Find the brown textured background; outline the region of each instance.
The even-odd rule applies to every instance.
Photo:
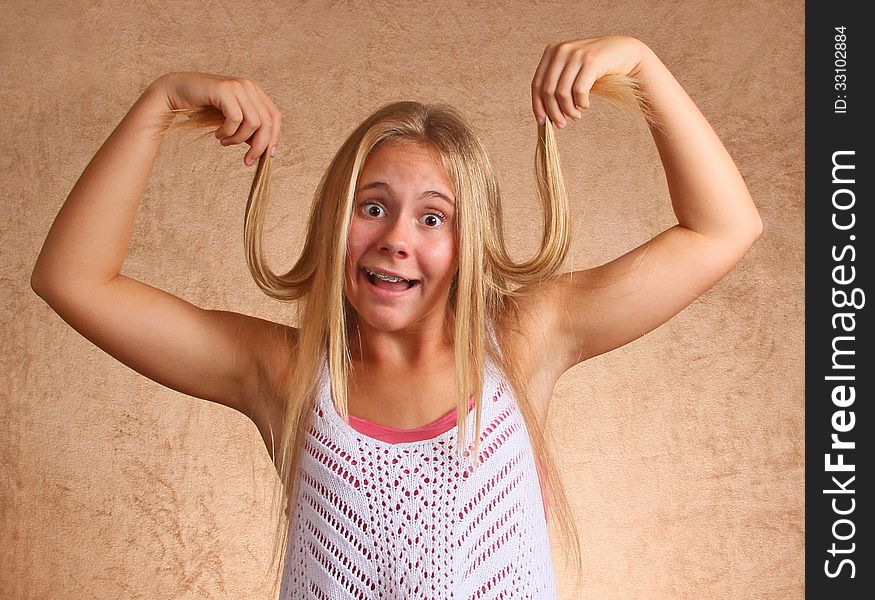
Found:
[[[148,83],[167,70],[196,70],[245,76],[259,81],[285,111],[266,242],[276,270],[289,267],[300,248],[305,217],[316,182],[339,143],[374,107],[395,99],[447,101],[470,115],[492,154],[502,185],[510,240],[519,258],[533,252],[539,218],[532,169],[535,135],[528,87],[546,43],[613,32],[638,36],[655,50],[703,110],[737,162],[764,217],[765,234],[731,274],[668,324],[623,348],[574,368],[557,385],[550,420],[582,534],[587,598],[802,598],[803,578],[803,8],[801,2],[652,2],[443,3],[424,9],[418,3],[368,2],[11,1],[5,3],[0,88],[2,103],[2,306],[3,332],[0,509],[0,598],[271,598],[277,592],[263,577],[269,546],[268,498],[277,478],[254,425],[235,411],[167,390],[119,364],[70,329],[29,289],[29,274],[52,220],[88,161]],[[242,165],[243,148],[224,149],[212,140],[188,146],[175,137],[164,144],[141,206],[124,272],[203,306],[290,321],[289,307],[263,297],[249,277],[242,251],[242,214],[253,171]],[[637,245],[674,223],[657,154],[642,123],[601,103],[559,135],[563,164],[575,208],[572,268],[593,267]],[[557,567],[560,591],[567,594],[570,582]]]

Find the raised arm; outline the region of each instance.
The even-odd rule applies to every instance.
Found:
[[[608,74],[630,75],[637,83],[655,124],[650,128],[664,168],[672,205],[678,224],[613,261],[594,268],[568,273],[538,288],[527,290],[527,305],[538,310],[529,311],[529,327],[542,334],[551,356],[560,357],[556,367],[560,373],[577,363],[626,344],[666,322],[728,273],[762,232],[762,221],[736,166],[708,122],[659,58],[644,43],[629,37],[615,36],[548,45],[533,81],[533,110],[540,123],[545,116],[562,129],[569,118],[579,120],[583,113],[576,107],[589,108],[589,91],[594,81]]]
[[[250,165],[268,148],[276,145],[279,128],[279,113],[271,101],[251,82],[195,73],[172,73],[159,78],[147,88],[89,163],[58,214],[48,234],[31,276],[31,287],[74,329],[118,360],[159,383],[176,390],[235,408],[252,418],[260,428],[267,424],[262,406],[256,405],[255,391],[265,368],[266,351],[280,348],[294,332],[280,325],[232,312],[204,310],[170,294],[121,274],[135,216],[172,110],[215,104],[227,117],[215,135],[226,145],[248,142],[251,146],[244,160]]]

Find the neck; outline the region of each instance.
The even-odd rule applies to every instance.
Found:
[[[414,368],[436,364],[436,359],[444,359],[453,353],[453,345],[448,335],[447,328],[443,325],[406,331],[385,332],[373,328],[363,320],[353,315],[349,329],[349,341],[352,363],[365,364],[378,368],[385,367]]]

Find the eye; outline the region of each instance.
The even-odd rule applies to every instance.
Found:
[[[424,215],[420,219],[423,224],[430,228],[436,229],[440,227],[446,220],[446,216],[439,212],[432,212]]]
[[[372,202],[364,202],[362,205],[362,209],[364,213],[368,216],[377,218],[383,215],[384,211],[383,207],[376,203]]]

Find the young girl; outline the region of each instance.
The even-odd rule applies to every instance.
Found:
[[[152,82],[89,164],[54,221],[32,275],[32,287],[71,326],[113,356],[162,385],[240,410],[254,421],[281,475],[287,519],[278,518],[277,549],[285,551],[281,598],[556,598],[546,516],[556,518],[569,538],[579,566],[577,535],[543,429],[555,383],[573,365],[628,343],[667,321],[720,279],[738,262],[761,232],[761,220],[737,168],[703,116],[651,49],[635,38],[612,36],[547,45],[532,81],[532,109],[539,126],[536,171],[545,220],[542,247],[532,260],[515,264],[504,246],[499,191],[487,154],[469,124],[450,107],[401,102],[382,107],[359,126],[336,153],[316,192],[304,251],[292,270],[279,276],[268,269],[261,250],[261,232],[282,116],[270,98],[252,81],[197,73],[171,73]],[[244,164],[259,162],[246,212],[245,233],[248,265],[259,287],[277,300],[302,300],[299,328],[229,312],[204,310],[120,273],[137,207],[167,126],[181,111],[197,126],[213,125],[221,145],[249,144]],[[617,259],[594,268],[558,275],[569,245],[569,206],[562,181],[554,134],[589,108],[591,91],[643,109],[662,160],[678,224]]]

